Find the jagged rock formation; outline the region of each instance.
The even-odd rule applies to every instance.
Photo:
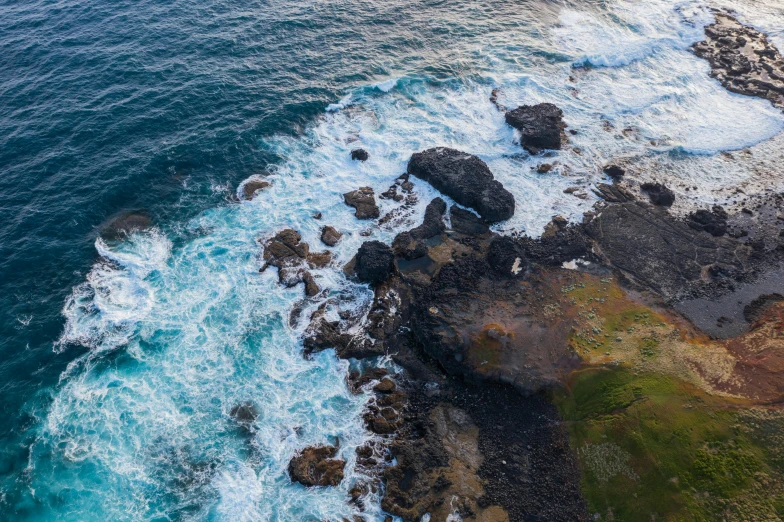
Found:
[[[784,60],[779,52],[768,40],[766,35],[750,27],[743,25],[731,16],[724,14],[717,14],[715,23],[705,28],[706,40],[693,45],[693,49],[696,55],[708,60],[711,65],[711,76],[720,81],[724,87],[733,92],[768,99],[777,107],[784,108]]]
[[[337,454],[339,448],[335,446],[311,446],[305,448],[296,454],[290,461],[288,469],[290,479],[307,487],[320,486],[338,486],[343,479],[345,464],[344,460],[334,458]]]
[[[315,296],[320,290],[314,278],[307,268],[321,268],[329,264],[332,258],[330,252],[315,253],[310,251],[308,243],[301,242],[301,237],[299,233],[291,229],[285,229],[264,243],[263,258],[265,262],[259,272],[265,271],[269,266],[278,267],[279,282],[288,287],[294,286],[302,282],[305,286],[305,294],[310,297]]]

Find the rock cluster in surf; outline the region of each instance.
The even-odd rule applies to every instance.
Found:
[[[777,49],[769,42],[766,35],[750,27],[742,25],[734,17],[724,14],[717,14],[715,23],[705,28],[706,40],[694,44],[693,49],[697,55],[708,60],[711,65],[711,75],[722,83],[724,87],[733,92],[768,99],[777,107],[784,108],[784,60]]]

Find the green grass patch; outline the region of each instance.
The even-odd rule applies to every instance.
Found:
[[[568,390],[556,393],[554,400],[568,425],[572,443],[583,468],[582,487],[592,513],[598,513],[604,521],[611,515],[615,521],[668,520],[721,521],[723,513],[739,509],[750,510],[762,502],[757,520],[767,520],[784,499],[775,487],[760,488],[761,476],[780,484],[778,467],[758,439],[739,423],[738,405],[723,399],[709,396],[697,388],[667,376],[652,373],[636,375],[626,368],[610,369],[601,368],[582,371],[574,375]],[[751,501],[755,492],[761,489],[769,492],[770,501]]]

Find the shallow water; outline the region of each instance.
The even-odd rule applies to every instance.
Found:
[[[289,327],[289,310],[302,300],[302,288],[280,288],[273,269],[258,275],[260,240],[287,226],[297,229],[316,251],[321,224],[330,224],[347,233],[335,251],[338,266],[349,260],[368,232],[384,242],[419,221],[435,190],[415,179],[418,202],[411,212],[381,227],[356,220],[340,194],[367,184],[382,193],[403,171],[412,152],[443,144],[479,155],[517,199],[516,215],[496,229],[537,235],[556,213],[575,220],[595,202],[589,185],[605,178],[600,169],[609,162],[624,162],[632,179],[664,179],[677,190],[679,210],[728,200],[736,186],[778,188],[784,115],[765,101],[729,93],[708,76],[708,64],[688,52],[721,2],[639,2],[344,4],[278,2],[205,4],[68,6],[43,2],[5,6],[0,43],[10,65],[0,71],[5,110],[0,118],[2,189],[3,304],[9,313],[3,321],[2,376],[7,424],[2,433],[0,513],[13,520],[338,520],[353,513],[344,500],[355,479],[353,449],[369,438],[359,417],[366,397],[349,394],[344,381],[348,366],[328,351],[304,360],[299,339],[305,324]],[[571,131],[569,147],[545,158],[527,156],[489,97],[496,87],[505,106],[550,101],[560,106]],[[339,488],[310,490],[290,484],[285,467],[298,447],[339,440],[350,471]],[[96,239],[96,226],[119,210],[145,207],[158,225],[118,243]],[[743,20],[769,32],[776,43],[783,44],[784,10],[773,2],[732,3]],[[345,280],[337,266],[315,272],[320,287],[360,308],[371,298],[369,289]],[[273,185],[250,202],[230,202],[243,180],[266,170]],[[230,408],[248,400],[261,411],[251,435],[240,430],[229,416]],[[349,152],[360,145],[371,153],[367,163],[351,162]],[[556,165],[549,175],[535,173],[542,161]],[[369,517],[382,520],[377,498]],[[584,199],[562,192],[575,185]],[[382,214],[395,207],[382,199]]]

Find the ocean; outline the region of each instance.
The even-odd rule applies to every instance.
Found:
[[[732,8],[742,21],[766,32],[784,50],[784,9],[777,0],[419,2],[151,1],[97,3],[0,0],[0,341],[0,520],[202,520],[337,521],[357,514],[346,493],[362,475],[353,469],[354,449],[375,435],[365,431],[361,415],[367,396],[350,394],[344,378],[356,361],[340,361],[329,351],[303,358],[301,336],[308,321],[292,324],[288,316],[295,305],[308,317],[320,301],[303,301],[302,287],[281,288],[273,269],[259,275],[261,241],[284,228],[295,228],[316,251],[324,223],[346,233],[334,250],[335,265],[313,272],[328,298],[338,298],[361,310],[373,299],[369,288],[346,279],[340,268],[368,237],[386,242],[418,222],[437,191],[415,179],[416,206],[383,226],[356,220],[341,194],[365,185],[381,193],[404,171],[411,153],[435,146],[451,146],[480,156],[516,198],[516,216],[494,227],[500,232],[538,235],[555,214],[575,221],[597,201],[590,188],[608,162],[624,162],[633,180],[665,180],[679,196],[674,212],[730,201],[738,187],[759,186],[780,190],[784,115],[764,100],[730,93],[709,77],[709,65],[688,50],[712,20],[712,8]],[[529,157],[490,98],[494,88],[505,107],[549,101],[562,108],[571,134],[568,148],[544,157]],[[290,482],[286,466],[297,448],[339,440],[348,475],[339,487],[308,489]],[[116,215],[145,212],[155,226],[116,241],[98,234]],[[250,434],[238,428],[229,411],[242,402],[252,402],[260,413]],[[241,201],[242,182],[262,177],[273,184],[251,201]],[[384,520],[377,493],[368,499],[368,520]],[[368,162],[352,162],[349,151],[360,146],[370,153]],[[549,174],[536,173],[543,161],[555,165]],[[382,215],[395,206],[380,200]]]

